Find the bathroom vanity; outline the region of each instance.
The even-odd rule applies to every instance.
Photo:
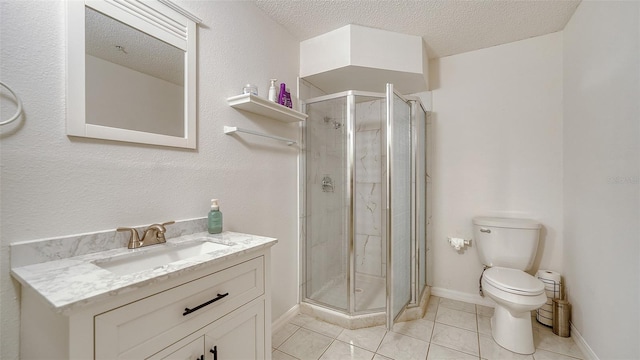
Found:
[[[270,249],[278,240],[258,236],[224,232],[216,235],[201,233],[184,236],[140,250],[117,249],[13,268],[12,275],[22,284],[20,341],[22,359],[227,359],[271,359]]]

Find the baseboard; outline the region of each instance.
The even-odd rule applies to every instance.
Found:
[[[478,294],[473,294],[451,290],[443,288],[435,287],[431,287],[431,295],[446,298],[448,299],[461,301],[491,307],[495,307],[495,303],[487,297],[482,297]]]
[[[272,334],[274,334],[279,330],[286,324],[294,317],[299,313],[299,304],[297,304],[294,306],[277,319],[276,320],[272,322]]]
[[[585,360],[599,360],[598,356],[594,353],[580,333],[572,323],[570,323],[571,336],[576,344],[582,352],[585,357]]]

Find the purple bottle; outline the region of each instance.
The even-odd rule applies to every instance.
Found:
[[[283,105],[287,104],[286,103],[286,95],[285,97],[286,89],[286,85],[285,83],[281,83],[280,86],[280,90],[278,98],[278,104]]]

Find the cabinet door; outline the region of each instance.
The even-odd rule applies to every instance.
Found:
[[[148,360],[202,360],[205,358],[204,353],[204,338],[201,336],[185,345],[181,341],[155,355],[148,358]]]
[[[220,360],[238,360],[263,359],[270,358],[271,353],[269,349],[265,355],[265,342],[264,338],[265,334],[265,303],[262,299],[253,302],[242,308],[237,310],[212,324],[212,325],[205,334],[205,359]]]

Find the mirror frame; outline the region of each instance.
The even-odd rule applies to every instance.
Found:
[[[167,0],[142,1],[136,0],[87,0],[83,1],[67,0],[67,86],[66,90],[67,102],[66,132],[68,136],[74,136],[194,149],[197,144],[196,122],[197,34],[197,25],[201,20]],[[85,6],[89,7],[145,33],[185,51],[184,132],[184,137],[164,135],[86,123],[85,82]]]

